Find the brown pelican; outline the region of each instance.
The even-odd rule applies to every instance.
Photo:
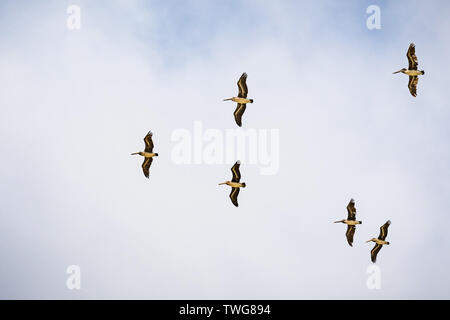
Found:
[[[230,194],[230,198],[233,204],[237,207],[238,207],[238,203],[237,199],[239,192],[240,188],[246,187],[246,183],[240,183],[241,176],[239,168],[240,166],[240,161],[237,161],[233,166],[231,169],[232,173],[232,180],[221,183],[219,183],[219,185],[223,185],[225,184],[231,187],[232,187],[231,193]]]
[[[418,75],[422,75],[425,73],[424,70],[417,70],[418,62],[417,56],[415,54],[415,47],[414,43],[411,43],[408,49],[407,54],[408,62],[409,64],[408,69],[404,68],[400,69],[400,70],[393,73],[394,74],[401,72],[408,75],[409,77],[408,87],[412,96],[416,97],[417,93]]]
[[[374,264],[376,261],[377,255],[383,245],[389,245],[390,243],[386,241],[385,240],[386,237],[388,233],[388,228],[392,221],[388,220],[384,225],[380,227],[380,233],[378,237],[379,238],[373,238],[365,242],[375,242],[375,246],[374,247],[371,251],[371,260]]]
[[[152,135],[153,135],[151,131],[150,130],[146,136],[145,136],[144,140],[145,144],[145,148],[144,152],[138,152],[130,154],[132,155],[140,155],[144,157],[144,161],[142,165],[142,167],[144,174],[148,179],[149,177],[149,169],[151,164],[153,160],[153,157],[158,156],[158,153],[153,153],[153,151],[154,145],[152,139]]]
[[[348,215],[347,219],[336,221],[333,223],[342,223],[347,224],[347,230],[346,235],[347,241],[350,246],[352,246],[353,240],[354,235],[357,223],[358,224],[362,224],[362,221],[356,221],[356,213],[355,202],[352,198],[347,206]]]
[[[223,101],[229,101],[229,100],[233,101],[237,103],[237,107],[234,113],[235,120],[238,126],[242,126],[242,116],[246,108],[246,104],[249,103],[253,103],[253,99],[247,99],[248,90],[246,82],[247,76],[248,75],[244,72],[239,79],[237,83],[239,90],[238,96],[226,99],[223,99]]]

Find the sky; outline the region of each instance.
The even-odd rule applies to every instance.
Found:
[[[1,1],[0,6],[0,195],[0,299],[450,299],[450,242],[447,236],[450,223],[450,153],[447,142],[450,132],[446,78],[448,74],[450,5],[447,1],[205,1],[52,1]],[[231,163],[175,163],[173,132],[194,132],[195,123],[224,134],[228,130],[279,131],[278,148],[272,148],[279,165],[273,174],[261,174],[261,163],[242,163],[240,172],[247,187],[240,192],[238,209],[231,204],[228,188],[217,184],[231,178]],[[377,258],[380,289],[368,288],[371,244],[364,242],[378,235],[381,224],[392,220],[387,239],[391,244],[382,248]],[[221,101],[237,93],[236,81],[244,71],[248,74],[249,97],[256,101],[247,107],[240,130],[233,120],[234,103]],[[426,71],[419,81],[417,98],[410,96],[407,75],[391,73],[407,66],[406,51],[414,41],[420,68]],[[142,159],[129,154],[143,149],[143,138],[151,129],[158,158],[153,161],[149,180],[141,172]],[[346,226],[332,222],[346,218],[346,207],[351,197],[356,201],[357,219],[364,223],[357,227],[353,248],[345,240]],[[366,9],[372,4],[380,7],[381,29],[368,30]],[[67,288],[67,267],[80,266],[80,289]],[[68,29],[68,6],[80,7],[81,29]]]

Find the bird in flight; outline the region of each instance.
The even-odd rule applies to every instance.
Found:
[[[240,161],[237,161],[233,166],[231,169],[232,173],[232,180],[221,183],[218,184],[221,185],[227,185],[231,187],[232,189],[229,197],[234,205],[238,208],[238,196],[240,189],[246,187],[246,184],[240,182],[241,176],[240,170],[239,169],[240,165]]]
[[[246,104],[249,103],[253,103],[253,99],[247,99],[248,92],[247,83],[246,85],[247,74],[244,72],[239,79],[237,83],[239,91],[237,97],[227,98],[229,99],[223,99],[223,101],[230,101],[230,100],[237,103],[237,106],[234,115],[235,120],[238,126],[242,127],[242,116],[244,113],[246,108]]]
[[[358,224],[362,224],[362,221],[356,221],[356,213],[355,202],[352,198],[347,206],[347,210],[348,214],[347,219],[336,221],[333,223],[343,223],[347,225],[347,230],[346,235],[347,241],[350,246],[352,246],[355,231],[357,223]]]
[[[380,233],[378,237],[379,238],[373,238],[365,242],[375,242],[375,246],[374,247],[371,251],[371,260],[374,264],[376,261],[378,252],[379,252],[383,245],[389,245],[390,243],[386,241],[385,240],[386,237],[388,233],[388,228],[392,221],[388,220],[384,225],[380,227]]]
[[[393,73],[394,74],[401,72],[409,76],[408,88],[412,96],[415,97],[417,96],[417,86],[419,78],[418,77],[419,75],[423,75],[425,74],[424,70],[419,70],[417,69],[418,65],[418,61],[417,57],[415,53],[415,47],[414,43],[411,43],[408,49],[407,53],[407,57],[409,65],[408,64],[408,69],[404,68],[401,69]]]
[[[139,155],[144,157],[144,162],[142,163],[142,167],[145,177],[149,178],[149,170],[153,160],[153,157],[158,156],[158,153],[153,153],[154,143],[153,145],[152,136],[153,135],[151,131],[149,131],[147,135],[144,137],[145,147],[144,151],[142,152],[137,152],[130,154],[133,155]]]

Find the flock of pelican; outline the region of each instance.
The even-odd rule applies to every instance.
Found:
[[[352,198],[347,206],[347,213],[348,211],[347,219],[336,221],[333,223],[343,223],[347,225],[347,229],[346,234],[347,241],[350,246],[353,246],[353,241],[356,228],[356,225],[362,224],[362,221],[356,221],[356,211],[355,202]],[[383,245],[389,245],[389,242],[385,241],[387,234],[389,225],[392,223],[388,220],[380,229],[380,233],[378,238],[373,238],[365,242],[375,242],[375,246],[371,251],[371,262],[376,263],[377,255]]]
[[[225,99],[222,101],[232,101],[238,104],[234,112],[234,118],[236,123],[240,128],[242,125],[242,117],[246,109],[247,103],[253,103],[253,99],[247,98],[248,94],[247,79],[247,75],[244,71],[237,83],[238,89],[238,96]],[[413,97],[417,97],[417,92],[418,76],[425,74],[424,70],[418,70],[418,61],[415,52],[415,46],[412,42],[407,50],[408,69],[403,68],[393,73],[403,73],[409,76],[408,88]],[[247,184],[239,182],[241,178],[240,167],[240,161],[238,160],[231,169],[232,173],[232,180],[218,184],[231,186],[231,192],[229,196],[233,205],[238,207],[238,197],[240,188],[245,188]],[[357,221],[355,203],[352,198],[347,207],[348,214],[347,219],[336,221],[334,223],[343,223],[347,225],[346,239],[349,245],[353,247],[353,240],[356,228],[356,225],[362,224],[362,221]],[[145,178],[149,178],[149,171],[154,157],[159,155],[153,152],[154,145],[152,139],[153,134],[151,131],[144,137],[145,147],[144,151],[132,153],[132,155],[139,155],[144,157],[142,167]],[[385,241],[387,234],[388,228],[391,222],[387,221],[380,229],[380,233],[378,238],[373,238],[367,241],[376,243],[374,247],[371,251],[371,261],[375,263],[378,253],[383,245],[389,245],[389,242]]]

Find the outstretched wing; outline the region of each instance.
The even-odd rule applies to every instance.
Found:
[[[354,199],[351,199],[347,207],[348,215],[348,216],[347,220],[351,220],[354,221],[356,218],[356,212],[355,203]]]
[[[240,182],[241,176],[239,168],[240,168],[240,161],[237,161],[233,166],[231,169],[232,173],[232,182]]]
[[[413,97],[416,97],[417,93],[417,86],[419,78],[418,76],[409,76],[409,78],[408,87],[410,92]]]
[[[237,124],[237,125],[241,127],[242,125],[242,116],[244,113],[246,108],[246,104],[242,104],[238,103],[237,106],[237,107],[234,113],[234,117]]]
[[[144,140],[145,144],[145,152],[149,152],[149,153],[153,152],[154,145],[152,139],[152,135],[153,135],[151,131],[145,136]]]
[[[415,54],[415,47],[414,43],[411,43],[408,49],[407,54],[408,62],[409,64],[408,69],[411,70],[417,70],[418,62],[417,56]]]
[[[238,97],[242,98],[246,98],[248,93],[248,90],[246,82],[247,76],[248,75],[244,72],[239,79],[237,83],[239,90]]]
[[[237,207],[238,207],[238,196],[240,189],[241,188],[232,188],[230,195],[230,198],[233,204]]]
[[[385,224],[380,227],[380,233],[378,239],[381,240],[385,240],[386,237],[388,233],[388,228],[391,223],[391,222],[389,219]]]
[[[371,251],[371,260],[374,264],[376,261],[378,252],[379,252],[382,247],[382,245],[378,244],[377,243]]]
[[[356,228],[354,225],[348,225],[347,228],[346,236],[348,244],[351,246],[352,246],[354,235]]]
[[[144,174],[148,179],[149,177],[149,171],[151,164],[153,160],[153,158],[151,157],[147,158],[144,158],[144,163],[143,161],[142,167]]]

